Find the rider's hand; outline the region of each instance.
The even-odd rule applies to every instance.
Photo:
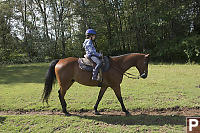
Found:
[[[100,58],[103,56],[100,52],[99,57]]]

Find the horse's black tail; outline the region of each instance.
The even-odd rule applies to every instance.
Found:
[[[52,90],[52,86],[54,83],[56,77],[55,72],[55,67],[59,60],[53,60],[50,64],[48,71],[47,71],[45,80],[45,84],[42,96],[43,104],[45,100],[48,105],[48,99]]]

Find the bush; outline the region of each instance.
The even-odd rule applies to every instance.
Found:
[[[182,41],[182,45],[184,46],[184,53],[186,54],[187,58],[187,60],[189,63],[194,62],[200,62],[200,35],[193,35],[195,36],[188,37]]]
[[[10,49],[5,49],[7,50],[3,49],[0,49],[0,60],[1,60],[0,64],[21,64],[28,63],[29,61],[28,57],[27,55],[23,53],[23,54],[16,50],[14,51]]]

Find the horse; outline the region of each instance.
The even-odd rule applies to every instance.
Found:
[[[83,70],[79,68],[78,59],[79,58],[71,57],[67,57],[69,58],[61,59],[57,59],[52,61],[46,74],[45,83],[43,92],[42,97],[44,103],[46,101],[47,105],[48,103],[48,99],[52,90],[52,85],[53,85],[56,78],[60,87],[60,88],[58,92],[59,96],[59,99],[62,107],[62,111],[66,116],[70,116],[71,115],[67,110],[66,108],[67,106],[66,102],[64,98],[65,95],[67,90],[71,87],[74,82],[77,82],[83,85],[90,86],[98,86],[99,82],[98,81],[94,81],[91,79],[92,75],[92,72],[90,72]],[[117,98],[121,105],[122,111],[127,115],[131,115],[124,105],[122,96],[121,95],[121,89],[120,85],[122,82],[123,76],[128,69],[134,66],[136,67],[139,72],[139,77],[143,78],[143,79],[147,78],[148,74],[148,70],[149,54],[133,53],[129,53],[131,54],[127,54],[118,56],[109,57],[110,67],[107,71],[102,73],[103,82],[100,90],[98,96],[96,103],[94,107],[94,114],[96,115],[100,115],[100,114],[97,109],[100,102],[104,94],[108,87],[112,88]]]

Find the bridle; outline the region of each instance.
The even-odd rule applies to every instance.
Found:
[[[126,72],[122,72],[120,69],[120,68],[114,66],[113,68],[123,75],[127,77],[127,78],[136,79],[140,79],[141,75],[137,76],[133,74]],[[144,61],[144,65],[147,65],[148,63],[148,58],[145,57]],[[147,72],[145,70],[143,74]],[[117,66],[117,65],[116,64],[116,66]],[[122,68],[121,67],[121,69],[122,69]]]

